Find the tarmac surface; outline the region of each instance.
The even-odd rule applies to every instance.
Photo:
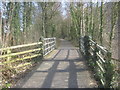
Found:
[[[92,88],[97,87],[97,84],[93,77],[93,76],[88,69],[88,67],[86,66],[84,58],[83,58],[78,49],[79,48],[74,47],[69,41],[62,39],[61,38],[61,43],[59,48],[55,50],[54,51],[50,57],[44,58],[44,59],[41,64],[37,66],[37,68],[32,71],[23,78],[19,80],[15,86],[15,88]]]

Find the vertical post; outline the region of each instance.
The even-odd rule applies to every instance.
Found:
[[[2,12],[0,12],[0,48],[2,48]],[[0,70],[0,84],[2,80],[2,72]],[[2,51],[0,51],[0,55],[2,55]],[[2,65],[0,65],[0,69],[2,69]],[[0,60],[0,64],[2,64],[1,59]],[[1,86],[0,88],[1,90]]]
[[[97,65],[96,64],[97,59],[98,61],[97,54],[98,50],[97,45],[97,43],[95,43],[94,46],[93,56],[94,68],[95,69]]]
[[[9,48],[7,51],[7,54],[10,54],[11,52],[11,50]],[[7,61],[10,61],[11,60],[11,56],[8,56],[7,59]],[[11,63],[9,63],[10,68],[11,67]]]
[[[90,47],[90,42],[89,38],[90,40],[89,36],[84,36],[84,45],[85,53],[85,57],[89,62],[90,56],[90,51],[89,53]]]
[[[56,49],[57,48],[56,43],[56,38],[54,36],[54,40],[55,44],[54,49]]]
[[[83,46],[84,46],[84,37],[80,37],[80,50],[83,55],[85,54],[84,50],[85,50]]]
[[[44,56],[45,52],[45,41],[43,37],[42,38],[42,56]]]
[[[81,44],[80,46],[81,42],[81,37],[79,37],[79,52],[81,48]]]
[[[120,62],[120,0],[118,3],[118,22],[117,20],[118,24],[118,59]],[[118,63],[118,70],[120,70],[120,65]],[[118,89],[119,87],[120,89],[120,83],[118,83]],[[118,82],[120,81],[120,78],[118,78]],[[118,71],[118,73],[119,73],[119,72]]]
[[[51,48],[52,44],[51,46],[52,39],[50,38],[49,44],[50,48],[49,51],[51,51],[51,50],[52,46]]]
[[[83,53],[84,54],[85,54],[85,50],[84,43],[84,37],[82,37],[81,40],[81,49]]]
[[[48,47],[46,48],[49,48],[47,52],[51,51],[50,50],[50,45],[49,41],[50,43],[50,39],[49,37],[47,44],[48,42]]]
[[[9,48],[7,51],[7,54],[10,54],[11,52],[11,50]],[[12,56],[7,57],[7,61],[8,61],[12,58],[11,57]]]
[[[0,12],[0,49],[2,46],[2,12]]]
[[[0,12],[0,48],[2,48],[2,12]],[[2,80],[2,72],[0,70],[0,81],[3,81]],[[2,64],[2,60],[0,58],[0,64]],[[2,51],[0,51],[0,55],[2,55]],[[0,69],[2,69],[2,65],[0,65]],[[1,90],[1,86],[0,88]],[[2,82],[0,82],[0,83],[1,83]]]
[[[44,43],[43,45],[44,41],[43,43],[43,37],[40,37],[39,42],[42,42],[42,44],[40,44],[40,48],[41,48],[40,52],[41,54],[41,58],[43,58],[44,52],[44,45],[43,47]]]
[[[49,47],[48,51],[49,53],[51,48],[50,41],[51,43],[51,38],[49,38],[48,44],[49,42]]]
[[[104,67],[105,71],[104,75],[105,79],[105,83],[104,87],[106,88],[110,88],[111,87],[111,83],[113,78],[114,73],[114,69],[112,64],[111,61],[111,53],[109,52],[107,52],[105,66]]]

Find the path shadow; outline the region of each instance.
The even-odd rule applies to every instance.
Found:
[[[13,88],[22,88],[25,84],[33,75],[39,67],[44,61],[45,60],[42,60],[43,62],[36,66],[31,72],[27,73],[27,74],[24,79],[24,77],[23,77],[18,81],[16,85],[13,86]],[[52,59],[53,59],[59,54],[61,50],[58,50],[58,51],[54,56]],[[37,59],[38,59],[38,58],[37,57]]]
[[[69,80],[68,84],[68,88],[78,88],[77,77],[77,71],[75,70],[76,68],[75,64],[73,63],[75,62],[70,62],[69,69],[70,69],[69,74],[69,78],[68,82]]]
[[[70,53],[70,49],[66,49],[67,53],[65,57],[65,59],[57,60],[56,57],[60,55],[60,54],[63,49],[58,49],[58,51],[51,60],[43,60],[43,62],[53,62],[53,63],[52,67],[47,70],[36,70],[41,66],[39,65],[37,66],[34,71],[27,75],[26,74],[26,78],[22,79],[21,84],[20,82],[18,86],[17,84],[17,88],[19,88],[23,87],[28,80],[32,77],[34,73],[44,73],[44,72],[48,73],[44,80],[41,87],[41,85],[38,85],[38,87],[43,88],[51,88],[53,81],[54,78],[56,73],[60,73],[67,72],[69,75],[68,82],[68,86],[66,87],[71,88],[78,88],[77,73],[78,72],[82,72],[88,70],[85,68],[77,68],[77,64],[76,66],[75,62],[79,62],[83,60],[79,58],[71,59],[69,59]],[[69,63],[69,67],[68,65],[65,69],[59,70],[57,68],[59,64],[60,63],[62,62],[67,62]],[[74,50],[78,51],[76,49],[72,49]],[[39,82],[41,82],[40,80]]]
[[[83,68],[77,69],[75,63],[73,62],[80,62],[80,58],[79,58],[75,60],[76,59],[71,60],[73,59],[68,59],[68,58],[70,54],[70,50],[67,50],[67,54],[65,59],[63,60],[54,60],[56,59],[52,60],[48,60],[48,63],[50,61],[54,61],[54,63],[52,67],[48,70],[44,71],[40,71],[40,70],[35,72],[38,72],[36,73],[43,72],[48,72],[48,74],[45,79],[43,83],[41,88],[51,88],[51,86],[53,82],[54,76],[55,78],[55,73],[59,73],[68,72],[69,73],[68,84],[68,88],[78,88],[77,77],[77,72],[81,72],[86,70],[88,69]],[[66,69],[62,70],[57,70],[57,68],[60,62],[69,62],[69,65]]]
[[[46,77],[43,83],[41,88],[50,88],[52,84],[53,79],[57,69],[58,64],[59,66],[59,61],[55,60],[57,61],[54,61],[54,63],[52,67],[50,69],[47,76]],[[68,58],[69,54],[69,50],[68,49],[67,55],[65,59],[66,60]],[[53,60],[55,59],[54,57]],[[60,51],[61,51],[61,50],[60,49]]]

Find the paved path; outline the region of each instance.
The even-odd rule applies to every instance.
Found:
[[[50,57],[44,60],[43,61],[36,69],[29,74],[24,77],[26,78],[22,78],[16,85],[17,88],[92,88],[97,86],[97,85],[94,79],[90,77],[92,76],[88,70],[85,64],[84,59],[82,59],[80,54],[79,53],[78,49],[72,46],[70,42],[63,40],[61,40],[61,44],[59,48],[53,52],[56,52]]]

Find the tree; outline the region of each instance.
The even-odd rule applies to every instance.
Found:
[[[103,36],[102,32],[103,34],[103,2],[101,2],[100,13],[100,35],[99,33],[100,37],[100,42],[101,46],[103,43],[103,39],[102,34]]]
[[[0,49],[2,46],[2,10],[0,8]]]

